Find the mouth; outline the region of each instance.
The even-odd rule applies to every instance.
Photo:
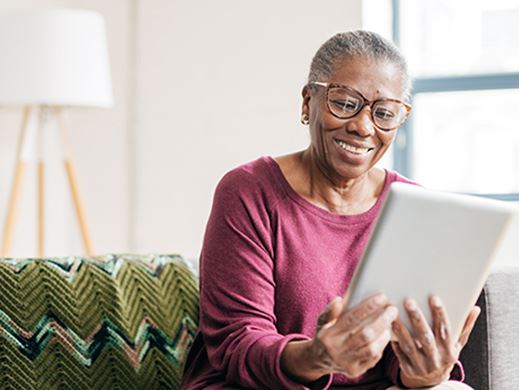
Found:
[[[356,145],[354,145],[350,144],[338,139],[334,139],[335,142],[343,149],[354,154],[361,155],[367,154],[368,153],[374,149],[373,147],[363,147]]]

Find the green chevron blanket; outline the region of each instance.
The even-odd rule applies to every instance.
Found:
[[[0,389],[176,389],[180,381],[182,368],[187,351],[194,337],[198,322],[198,287],[196,278],[180,256],[148,256],[110,255],[101,257],[79,258],[17,259],[0,259]]]

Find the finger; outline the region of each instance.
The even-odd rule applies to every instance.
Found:
[[[374,314],[365,321],[363,326],[354,333],[346,340],[345,347],[346,347],[352,350],[357,350],[375,341],[381,334],[390,330],[391,328],[391,324],[398,316],[398,311],[396,307],[392,305],[388,305],[382,312]]]
[[[354,354],[355,360],[359,361],[359,366],[365,371],[371,368],[376,365],[378,361],[382,358],[383,353],[387,345],[389,344],[391,336],[389,329],[387,329],[378,336],[375,340],[368,344],[358,349]]]
[[[337,296],[330,302],[319,316],[317,323],[317,330],[321,329],[324,326],[331,326],[336,321],[343,309],[342,298]]]
[[[376,312],[381,312],[388,304],[388,300],[386,296],[379,293],[365,299],[360,303],[351,309],[344,311],[342,316],[338,320],[344,329],[350,332],[356,331],[361,323],[362,323]]]
[[[478,306],[474,306],[468,316],[463,327],[460,337],[458,341],[460,349],[464,347],[466,344],[478,318],[481,312],[481,310]]]
[[[438,362],[438,351],[434,335],[423,314],[416,302],[412,299],[407,299],[404,303],[405,308],[415,335],[415,342],[417,346],[428,359],[429,366],[436,366]]]
[[[434,333],[437,341],[440,346],[449,351],[451,347],[451,329],[449,320],[445,309],[439,297],[435,295],[431,295],[429,299],[429,304],[432,312]]]
[[[405,360],[406,360],[413,370],[413,372],[425,372],[425,366],[423,362],[423,357],[418,350],[413,338],[403,323],[400,317],[392,323],[392,329],[395,336],[397,340],[401,353],[405,356]]]
[[[399,343],[395,341],[391,341],[391,346],[399,362],[399,363],[401,370],[409,374],[415,374],[413,367],[409,359],[405,353],[401,348]]]

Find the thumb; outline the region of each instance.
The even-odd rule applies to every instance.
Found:
[[[337,296],[329,303],[319,316],[317,324],[317,330],[319,330],[326,325],[330,326],[336,321],[342,311],[343,307],[343,301],[341,297]]]

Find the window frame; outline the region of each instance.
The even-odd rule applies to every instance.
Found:
[[[519,72],[465,75],[433,77],[418,77],[413,79],[413,88],[411,92],[410,101],[412,105],[416,95],[422,93],[466,91],[500,90],[511,89],[519,89]],[[393,153],[394,169],[413,180],[413,116],[411,115],[399,130],[395,141]],[[391,0],[392,8],[392,40],[400,48],[400,0]],[[512,201],[519,201],[519,193],[497,193],[493,194],[478,194],[497,199]]]

